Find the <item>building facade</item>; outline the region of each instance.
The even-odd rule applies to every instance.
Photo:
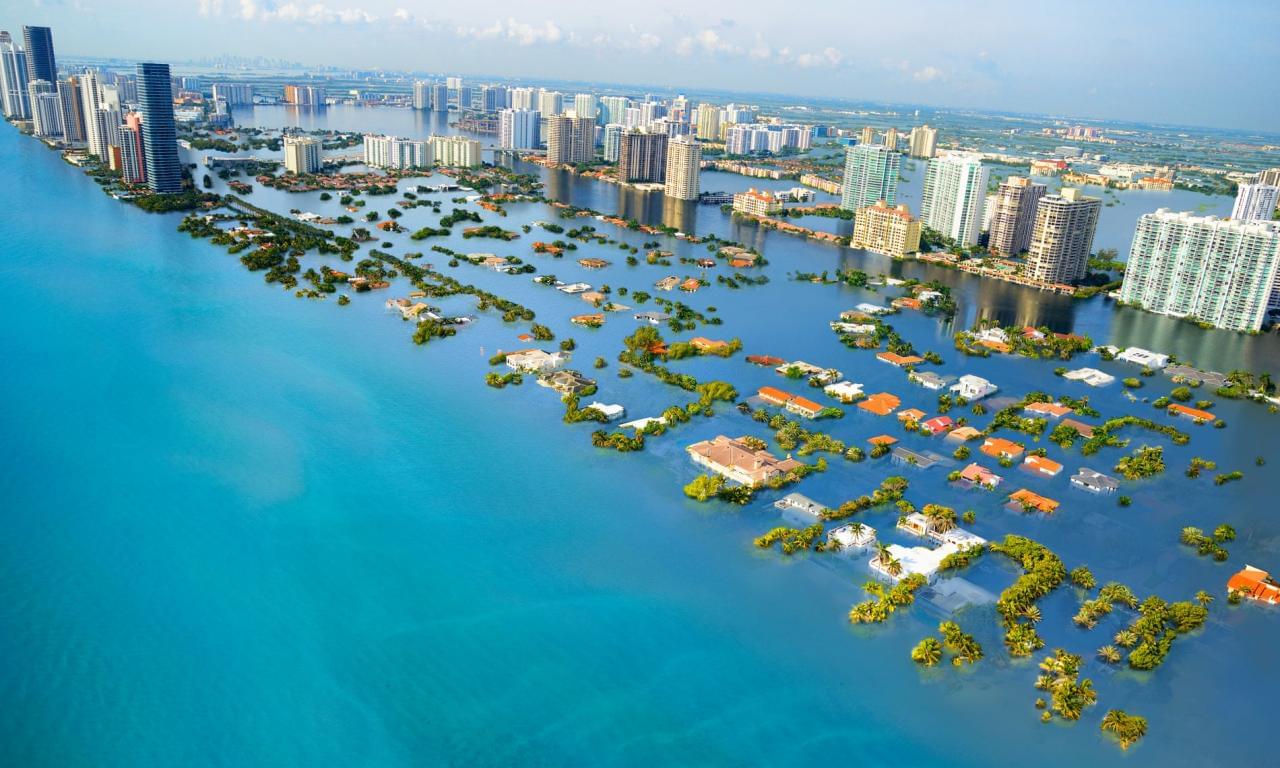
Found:
[[[698,104],[696,115],[696,138],[706,141],[718,141],[720,133],[720,110],[717,105],[706,103]]]
[[[315,137],[305,136],[286,136],[283,141],[284,159],[284,165],[286,172],[300,175],[317,173],[322,169],[321,141]]]
[[[701,145],[690,136],[680,136],[669,141],[667,147],[664,193],[667,197],[682,200],[696,200],[700,193]]]
[[[1136,227],[1119,299],[1152,312],[1179,317],[1188,317],[1226,329],[1251,332],[1261,327],[1280,273],[1280,222],[1228,220],[1163,209],[1141,216]]]
[[[182,186],[182,167],[178,153],[169,66],[165,64],[144,62],[137,64],[136,73],[146,169],[147,184],[152,191],[164,194],[181,192]]]
[[[372,167],[395,169],[421,168],[430,166],[433,160],[428,141],[403,139],[393,136],[364,135],[363,139],[364,163]]]
[[[624,126],[618,123],[609,123],[604,126],[603,131],[603,158],[606,162],[613,163],[618,162],[620,155],[621,138],[625,129]]]
[[[884,147],[868,143],[855,145],[847,148],[841,194],[841,208],[854,212],[882,200],[892,207],[895,201],[899,174],[900,156]]]
[[[980,235],[989,171],[982,163],[979,155],[972,153],[952,153],[929,160],[925,177],[921,209],[921,224],[953,239],[958,245],[965,247],[977,244]]]
[[[1100,199],[1084,196],[1078,189],[1064,188],[1059,194],[1043,196],[1037,205],[1034,224],[1027,257],[1027,274],[1034,279],[1052,283],[1074,284],[1084,277],[1102,204]]]
[[[1270,220],[1280,202],[1280,186],[1260,183],[1247,183],[1239,185],[1231,216],[1232,219],[1244,221],[1261,220]]]
[[[64,142],[71,144],[84,144],[87,140],[87,134],[83,111],[83,105],[78,78],[74,76],[58,81],[57,90],[60,99],[61,117]]]
[[[913,127],[909,136],[909,155],[915,158],[930,159],[936,155],[936,146],[937,130],[927,124]]]
[[[618,166],[618,179],[627,182],[660,183],[665,182],[668,136],[664,133],[649,133],[636,129],[624,132],[621,137]]]
[[[539,136],[540,114],[528,109],[506,108],[499,113],[499,146],[508,149],[535,149],[540,145]]]
[[[468,168],[477,167],[482,164],[482,145],[478,140],[456,135],[442,136],[434,135],[428,138],[430,157],[435,163],[443,166]]]
[[[145,149],[143,144],[142,121],[141,116],[136,113],[130,113],[124,117],[124,124],[119,131],[120,145],[121,167],[122,178],[128,183],[135,184],[146,183]]]
[[[1008,256],[1020,254],[1028,250],[1035,221],[1037,204],[1047,191],[1047,187],[1024,177],[1011,176],[1000,184],[992,202],[988,243],[990,251],[995,255]]]
[[[28,85],[28,59],[25,51],[10,40],[0,42],[0,101],[5,117],[16,119],[31,119]]]
[[[594,146],[595,120],[572,117],[564,115],[551,115],[546,118],[547,142],[547,162],[553,165],[572,165],[591,162],[594,158]]]
[[[253,105],[254,88],[251,84],[239,83],[215,83],[212,87],[212,95],[215,100],[222,99],[229,107]]]
[[[895,258],[900,258],[919,251],[921,227],[920,222],[911,216],[905,204],[893,207],[882,200],[860,209],[856,212],[850,246],[868,250]]]
[[[28,81],[44,80],[52,83],[57,81],[57,68],[51,29],[47,27],[37,26],[23,26],[23,40],[27,58],[27,73]]]

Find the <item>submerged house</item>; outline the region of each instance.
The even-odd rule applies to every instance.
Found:
[[[828,507],[799,493],[790,493],[774,502],[774,507],[780,510],[800,512],[815,519],[820,519]]]
[[[801,463],[791,458],[779,459],[763,449],[757,450],[746,444],[742,438],[732,438],[721,435],[710,440],[702,441],[688,446],[686,450],[694,462],[730,480],[753,487],[762,485],[799,467]]]
[[[1024,449],[1022,445],[1006,439],[995,437],[987,437],[979,449],[983,454],[999,459],[1014,459],[1022,455]]]
[[[891,581],[897,582],[911,574],[918,574],[925,577],[927,581],[933,581],[945,557],[960,550],[953,544],[945,544],[935,549],[919,546],[909,548],[894,544],[887,546],[888,556],[884,561],[879,555],[871,559],[870,568],[877,574]]]
[[[553,389],[563,395],[574,394],[579,394],[590,387],[595,386],[595,381],[584,376],[580,372],[569,370],[561,370],[542,374],[536,379],[539,385]]]
[[[975,462],[963,468],[960,472],[960,478],[976,486],[980,486],[989,489],[994,489],[1002,482],[1002,478],[997,474]]]
[[[505,354],[505,362],[508,367],[514,370],[524,372],[544,372],[552,370],[567,362],[570,357],[568,353],[561,351],[551,353],[538,349],[526,349]]]
[[[1248,565],[1228,579],[1227,586],[1228,593],[1238,593],[1249,599],[1274,605],[1280,602],[1280,584],[1273,580],[1267,571]]]
[[[1086,468],[1081,468],[1069,480],[1075,486],[1094,492],[1107,493],[1116,491],[1119,487],[1118,480],[1102,473]]]
[[[1060,506],[1058,501],[1042,496],[1024,488],[1012,493],[1009,498],[1009,502],[1006,506],[1015,511],[1028,511],[1035,510],[1047,513],[1053,513]]]
[[[949,387],[952,392],[970,402],[982,399],[998,391],[998,387],[982,377],[967,374],[960,377],[956,384]]]
[[[859,549],[864,549],[873,545],[876,541],[876,530],[870,526],[858,523],[851,523],[827,531],[827,541],[828,547],[840,550]]]

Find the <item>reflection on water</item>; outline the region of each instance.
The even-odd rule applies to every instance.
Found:
[[[1200,367],[1224,371],[1243,369],[1257,372],[1280,370],[1280,347],[1274,334],[1255,336],[1220,330],[1203,330],[1187,321],[1145,312],[1134,308],[1117,308],[1111,314],[1109,343],[1120,347],[1138,346],[1176,355],[1183,361],[1189,361]]]

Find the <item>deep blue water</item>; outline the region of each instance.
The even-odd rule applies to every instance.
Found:
[[[1041,725],[1033,708],[1035,661],[1007,659],[991,608],[970,608],[957,619],[986,645],[987,658],[971,669],[917,670],[906,652],[939,621],[918,605],[876,628],[851,628],[844,616],[868,574],[861,560],[758,552],[750,539],[780,522],[768,492],[744,509],[691,503],[679,491],[695,474],[683,446],[718,433],[764,435],[758,425],[730,410],[653,440],[642,455],[593,450],[587,425],[565,426],[554,394],[531,384],[499,391],[482,386],[486,358],[524,330],[488,313],[454,338],[418,348],[379,294],[354,296],[351,306],[297,299],[244,270],[234,256],[174,231],[180,217],[149,215],[110,199],[55,154],[8,128],[1,130],[0,333],[6,360],[0,382],[0,704],[0,756],[10,765],[794,765],[833,761],[875,766],[1037,764],[1267,764],[1270,736],[1237,716],[1268,702],[1279,680],[1268,659],[1280,637],[1275,609],[1215,603],[1208,627],[1178,641],[1163,668],[1144,675],[1087,664],[1101,701],[1076,725]],[[1220,402],[1229,429],[1194,428],[1191,445],[1167,448],[1168,474],[1127,488],[1133,507],[1071,490],[1066,477],[1081,463],[1107,470],[1119,451],[1088,459],[1052,448],[1069,470],[1053,480],[1003,473],[1008,479],[1064,501],[1052,519],[1003,511],[1002,498],[947,487],[944,468],[911,472],[908,499],[976,509],[979,535],[1028,534],[1099,577],[1179,600],[1202,588],[1221,596],[1226,577],[1244,562],[1280,570],[1274,473],[1252,466],[1259,452],[1274,461],[1274,417],[1255,405]],[[792,269],[923,270],[773,234],[760,235],[772,284],[733,292],[716,285],[687,299],[700,309],[714,304],[727,323],[698,333],[741,337],[747,350],[839,366],[850,378],[928,410],[934,398],[894,369],[842,347],[825,325],[841,309],[887,295],[786,281]],[[980,372],[1014,395],[1036,388],[1092,397],[1105,416],[1151,408],[1053,377],[1051,362],[959,359],[949,335],[981,313],[1086,329],[1099,341],[1131,339],[1194,357],[1274,360],[1274,338],[1243,339],[1093,303],[1077,304],[947,273],[962,303],[954,327],[908,313],[891,321],[909,338],[944,355],[947,373]],[[615,354],[635,323],[623,312],[593,333],[567,324],[585,305],[575,298],[463,263],[458,276],[530,305],[561,335],[577,338],[579,368]],[[616,261],[601,273],[529,253],[529,237],[513,242],[443,240],[458,250],[516,253],[563,279],[641,288],[683,268],[625,267],[620,250],[581,247]],[[1069,623],[1081,596],[1064,588],[1044,600],[1043,636],[1088,658],[1121,625],[1120,611],[1088,633]],[[832,505],[867,491],[898,467],[833,459],[831,471],[805,480],[799,491]],[[643,376],[617,380],[614,362],[599,374],[602,400],[624,403],[635,418],[688,398]],[[1148,739],[1126,755],[1098,734],[1097,721],[1113,706],[1149,717]],[[778,378],[739,359],[681,361],[679,369],[732,382],[745,394]],[[1199,558],[1175,543],[1181,526],[1238,528],[1227,564]],[[1193,454],[1245,472],[1244,481],[1220,488],[1180,476]],[[823,428],[852,443],[899,427],[854,410]],[[996,593],[1015,576],[1009,563],[990,555],[963,576]],[[337,213],[337,202],[258,189],[255,204]],[[759,234],[703,208],[694,226],[747,240]],[[543,205],[518,205],[503,226],[551,217]],[[574,180],[578,196],[617,200],[620,190]],[[864,518],[892,542],[894,513],[878,511]],[[411,230],[436,218],[417,208],[402,219]],[[443,302],[449,311],[474,311],[464,296]],[[1142,392],[1152,398],[1170,386],[1158,376]],[[396,237],[395,251],[426,249]],[[941,448],[915,435],[906,444]]]

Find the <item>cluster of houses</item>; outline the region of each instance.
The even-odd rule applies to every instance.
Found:
[[[824,409],[824,406],[806,398],[786,392],[774,387],[766,386],[760,388],[757,393],[760,400],[768,404],[781,407],[790,412],[811,419],[817,418]]]
[[[792,458],[778,459],[766,450],[755,448],[748,444],[745,437],[733,438],[720,435],[712,439],[692,444],[685,449],[695,463],[732,481],[751,487],[758,487],[787,474],[802,464]]]

